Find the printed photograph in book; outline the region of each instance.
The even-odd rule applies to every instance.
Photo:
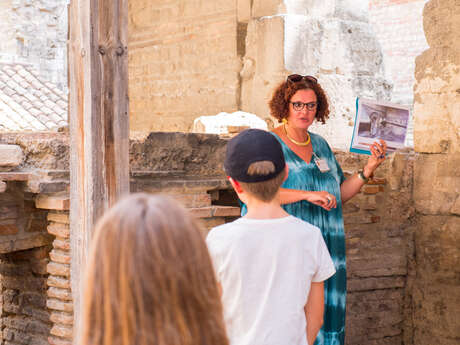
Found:
[[[405,147],[404,145],[408,129],[410,113],[410,107],[391,103],[358,98],[356,102],[357,108],[352,141],[350,147],[350,152],[367,154],[371,155],[369,147],[372,143],[381,139],[386,141],[387,145],[387,152],[392,152]]]

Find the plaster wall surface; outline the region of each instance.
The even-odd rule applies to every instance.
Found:
[[[457,316],[460,312],[460,272],[458,263],[460,256],[460,85],[460,43],[458,39],[460,32],[460,2],[453,0],[431,0],[425,5],[423,15],[424,28],[429,48],[417,57],[415,73],[416,78],[414,104],[414,147],[417,154],[414,169],[414,198],[418,222],[414,237],[415,241],[416,273],[413,292],[413,318],[414,326],[413,343],[419,345],[432,344],[434,339],[439,343],[449,345],[458,344],[460,340],[460,320]]]
[[[68,24],[67,19],[67,5],[70,0],[5,0],[0,2],[0,62],[16,63],[16,62],[32,64],[43,78],[54,83],[63,91],[67,91],[67,56],[66,45]]]

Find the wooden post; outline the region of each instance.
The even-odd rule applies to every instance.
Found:
[[[80,324],[81,277],[91,238],[93,225],[102,214],[109,207],[122,195],[129,192],[129,141],[127,36],[128,0],[71,0],[69,15],[69,83],[70,92],[69,101],[71,194],[70,218],[71,226],[71,282],[74,305],[74,329]]]

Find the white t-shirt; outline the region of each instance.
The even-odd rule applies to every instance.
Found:
[[[222,298],[226,326],[231,345],[307,345],[306,330],[306,321],[304,309],[309,293],[311,283],[324,281],[335,273],[335,269],[319,228],[292,216],[273,219],[256,219],[240,218],[234,222],[225,224],[212,229],[206,239],[218,280],[222,284],[223,292]]]

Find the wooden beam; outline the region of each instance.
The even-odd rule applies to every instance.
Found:
[[[91,239],[93,225],[106,209],[112,205],[120,196],[129,192],[129,146],[128,87],[127,24],[128,20],[128,0],[71,0],[69,12],[69,111],[71,154],[70,170],[71,186],[71,199],[70,218],[72,259],[71,264],[71,281],[74,304],[74,325],[78,326],[80,315],[80,282]]]

